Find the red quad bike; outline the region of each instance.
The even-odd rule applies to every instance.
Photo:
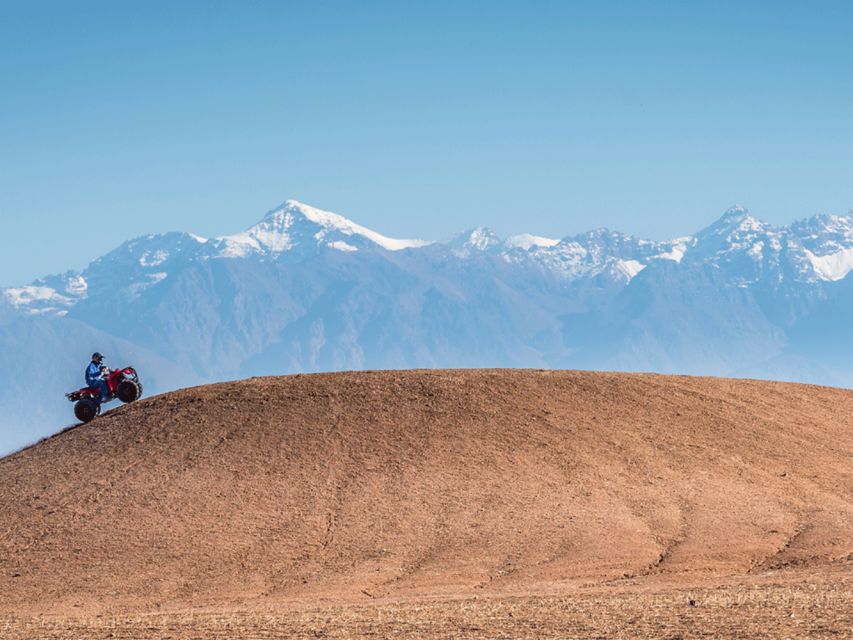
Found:
[[[106,371],[106,380],[110,397],[107,401],[117,398],[124,403],[134,402],[142,396],[142,387],[135,369],[131,367]],[[101,404],[99,391],[85,387],[65,395],[74,404],[74,412],[77,419],[86,424],[100,414]]]

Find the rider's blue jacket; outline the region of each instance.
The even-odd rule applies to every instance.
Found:
[[[93,386],[97,386],[99,381],[102,380],[102,376],[101,369],[103,365],[100,365],[94,362],[91,362],[86,369],[85,374],[86,384],[91,387]]]

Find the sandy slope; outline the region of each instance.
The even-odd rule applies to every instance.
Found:
[[[179,391],[124,407],[0,461],[0,615],[128,613],[159,611],[294,611],[307,607],[475,598],[562,597],[591,592],[638,593],[658,589],[699,588],[731,582],[760,585],[779,580],[834,584],[848,576],[853,543],[853,391],[758,381],[578,372],[486,370],[345,373],[256,379]]]

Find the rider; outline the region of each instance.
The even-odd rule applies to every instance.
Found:
[[[91,362],[86,369],[85,374],[86,383],[90,389],[99,393],[100,397],[100,402],[106,402],[109,398],[109,390],[106,379],[104,377],[109,370],[103,362],[103,355],[96,351],[92,356]]]

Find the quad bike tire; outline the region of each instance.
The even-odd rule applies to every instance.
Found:
[[[124,380],[118,384],[116,391],[116,396],[121,402],[126,403],[134,402],[140,398],[142,393],[142,385],[133,380]]]
[[[100,414],[100,404],[94,400],[89,398],[84,398],[75,403],[74,410],[75,415],[78,420],[83,423],[86,423],[92,420]]]

